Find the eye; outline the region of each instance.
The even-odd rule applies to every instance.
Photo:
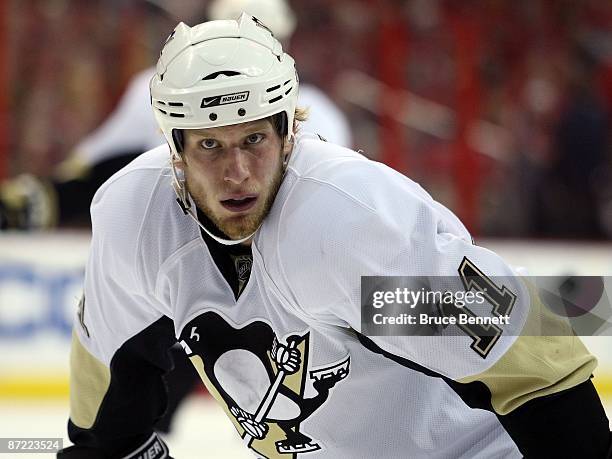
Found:
[[[245,142],[251,145],[260,143],[264,138],[264,135],[259,133],[255,133],[248,136],[247,137]]]
[[[220,145],[219,144],[216,139],[212,139],[208,138],[210,139],[205,139],[200,142],[200,146],[204,149],[213,149],[218,147]]]

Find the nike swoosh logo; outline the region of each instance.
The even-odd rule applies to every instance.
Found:
[[[202,104],[203,106],[207,106],[211,105],[214,102],[218,100],[218,98],[216,97],[211,100],[208,101],[204,100],[203,99]]]

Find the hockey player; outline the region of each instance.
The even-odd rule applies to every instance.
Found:
[[[590,378],[596,362],[579,341],[552,318],[548,326],[560,336],[537,337],[527,329],[540,304],[517,275],[496,254],[475,245],[459,220],[408,178],[357,153],[298,130],[304,113],[297,107],[298,81],[293,60],[259,20],[245,14],[237,21],[212,21],[191,28],[181,23],[166,41],[151,86],[153,111],[169,144],[144,154],[113,177],[97,193],[92,206],[93,238],[71,356],[71,409],[68,430],[74,445],[58,453],[58,458],[167,458],[170,453],[152,428],[166,406],[162,376],[172,366],[166,350],[177,340],[247,445],[258,457],[423,458],[605,457],[610,454],[609,424]],[[470,270],[470,282],[493,282],[489,276],[503,276],[504,284],[492,308],[509,316],[509,324],[494,335],[454,334],[442,336],[366,336],[361,324],[361,276],[425,276],[432,280],[450,279],[443,287],[463,289],[459,276]]]

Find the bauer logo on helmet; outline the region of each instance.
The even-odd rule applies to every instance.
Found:
[[[210,107],[235,103],[243,102],[248,100],[249,95],[249,91],[234,93],[211,97],[207,97],[203,98],[201,104],[201,108]]]

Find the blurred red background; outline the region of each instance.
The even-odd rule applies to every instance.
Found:
[[[465,1],[401,0],[291,1],[299,25],[290,45],[301,78],[325,89],[351,120],[355,148],[406,173],[453,210],[477,236],[600,239],[612,239],[611,111],[612,107],[612,3],[608,0],[469,0]],[[175,24],[141,0],[0,0],[0,135],[0,176],[9,177],[25,171],[44,176],[66,156],[77,141],[99,124],[114,107],[131,75],[155,62],[162,42]]]

